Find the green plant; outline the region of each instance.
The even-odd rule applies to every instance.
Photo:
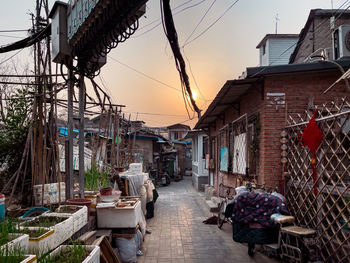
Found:
[[[110,176],[107,170],[108,169],[102,169],[101,173],[98,166],[93,165],[91,168],[86,171],[85,172],[85,188],[86,190],[97,191],[103,188],[110,186]]]
[[[22,87],[24,88],[19,88],[14,91],[4,92],[0,94],[0,167],[4,162],[8,168],[0,177],[0,185],[4,185],[9,175],[14,173],[18,168],[21,158],[21,153],[23,152],[28,131],[29,126],[32,119],[32,110],[33,100],[32,96],[28,96],[33,89],[28,87]]]
[[[18,233],[19,231],[18,224],[19,223],[12,219],[8,219],[1,223],[0,224],[0,246],[5,244],[14,239],[16,237],[9,235],[12,233]]]
[[[81,208],[74,206],[65,205],[65,206],[58,207],[60,208],[57,211],[57,213],[67,213],[72,214],[76,212]]]
[[[17,247],[9,249],[6,245],[6,248],[0,250],[0,262],[3,263],[18,263],[25,259],[26,256],[25,255],[24,251]]]
[[[30,226],[34,226],[43,228],[47,228],[53,226],[66,220],[66,218],[56,217],[39,217],[31,221],[25,223],[22,225],[27,227]]]
[[[28,234],[31,238],[37,238],[41,236],[47,232],[48,232],[48,230],[44,228],[31,229],[27,228],[24,228],[19,231],[24,234]]]
[[[38,262],[41,263],[79,263],[81,262],[87,257],[88,253],[85,246],[82,245],[80,241],[76,242],[72,242],[72,245],[62,249],[60,252],[55,255],[53,255],[47,254],[41,257]]]

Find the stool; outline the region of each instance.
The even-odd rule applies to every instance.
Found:
[[[306,261],[308,257],[308,250],[306,247],[304,240],[306,238],[315,238],[316,231],[312,229],[300,227],[293,225],[292,226],[280,227],[280,235],[279,239],[280,243],[281,253],[282,260],[291,259],[295,262],[299,262],[301,263]]]

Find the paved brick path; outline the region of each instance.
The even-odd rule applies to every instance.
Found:
[[[201,222],[211,215],[203,203],[203,198],[192,188],[190,176],[179,182],[173,182],[168,186],[158,188],[159,197],[155,205],[155,217],[147,221],[148,228],[152,230],[152,234],[146,235],[142,250],[145,254],[138,258],[138,262],[152,263],[185,262],[217,263],[234,262],[240,263],[253,262],[265,263],[270,262],[278,262],[257,252],[254,257],[250,258],[247,253],[247,246],[242,244],[233,242],[232,237],[232,227],[226,223],[221,231],[216,225],[206,225]]]

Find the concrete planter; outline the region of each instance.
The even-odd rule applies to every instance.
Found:
[[[19,263],[37,263],[37,259],[36,255],[26,255],[25,254],[26,258]]]
[[[13,248],[20,249],[25,253],[29,252],[28,251],[29,235],[25,234],[18,233],[14,233],[9,235],[15,238],[6,244],[0,247],[0,250],[6,249],[6,246],[10,252],[12,250],[15,249]]]
[[[68,217],[72,216],[73,220],[73,233],[75,233],[78,231],[88,223],[88,210],[86,206],[66,205],[64,205],[59,207],[56,211],[56,212],[49,214],[51,215],[64,216]],[[80,209],[75,212],[71,213],[65,212],[64,211],[69,208],[76,209]]]
[[[67,216],[54,213],[49,213],[44,216],[45,217],[60,217],[65,218],[67,219],[49,228],[54,230],[53,241],[52,248],[58,247],[60,245],[65,241],[69,239],[74,233],[73,226],[73,218],[71,215]]]
[[[90,245],[86,245],[88,246],[84,246],[89,254],[82,262],[83,263],[100,263],[100,247],[98,246]],[[73,247],[74,246],[62,245],[61,245],[52,252],[50,254],[51,257],[63,252],[63,253],[68,250],[69,247]]]
[[[17,263],[37,263],[37,257],[34,255],[25,255],[25,259],[24,259],[21,261]],[[0,257],[0,262],[2,262],[2,260]]]
[[[29,242],[28,249],[29,253],[37,255],[41,255],[46,253],[54,248],[53,244],[54,234],[54,230],[52,229],[46,228],[47,231],[45,233],[38,237],[29,237]],[[28,227],[29,230],[34,230],[39,229],[36,227]]]
[[[24,226],[25,224],[35,220],[39,218],[48,217],[60,217],[65,218],[65,220],[57,224],[47,228],[48,232],[43,235],[39,237],[35,238],[29,237],[29,252],[37,255],[41,255],[57,247],[70,238],[73,234],[73,217],[71,216],[60,215],[60,214],[49,213],[42,216],[37,217],[29,221],[21,223],[21,228],[27,228],[30,230],[34,230],[40,228],[33,226]]]

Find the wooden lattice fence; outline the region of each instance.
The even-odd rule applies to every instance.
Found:
[[[305,114],[295,114],[288,117],[286,130],[288,134],[288,144],[286,194],[289,209],[292,215],[296,216],[296,223],[301,226],[305,226],[317,230],[320,259],[324,262],[350,262],[350,157],[350,104],[345,99],[335,102],[327,103],[319,107],[316,117],[316,123],[324,133],[324,138],[316,153],[317,165],[317,179],[315,183],[317,187],[317,193],[315,196],[314,189],[314,183],[312,176],[312,166],[311,162],[312,158],[308,148],[302,146],[298,141],[297,136],[302,133],[312,115],[313,111],[306,111]]]

